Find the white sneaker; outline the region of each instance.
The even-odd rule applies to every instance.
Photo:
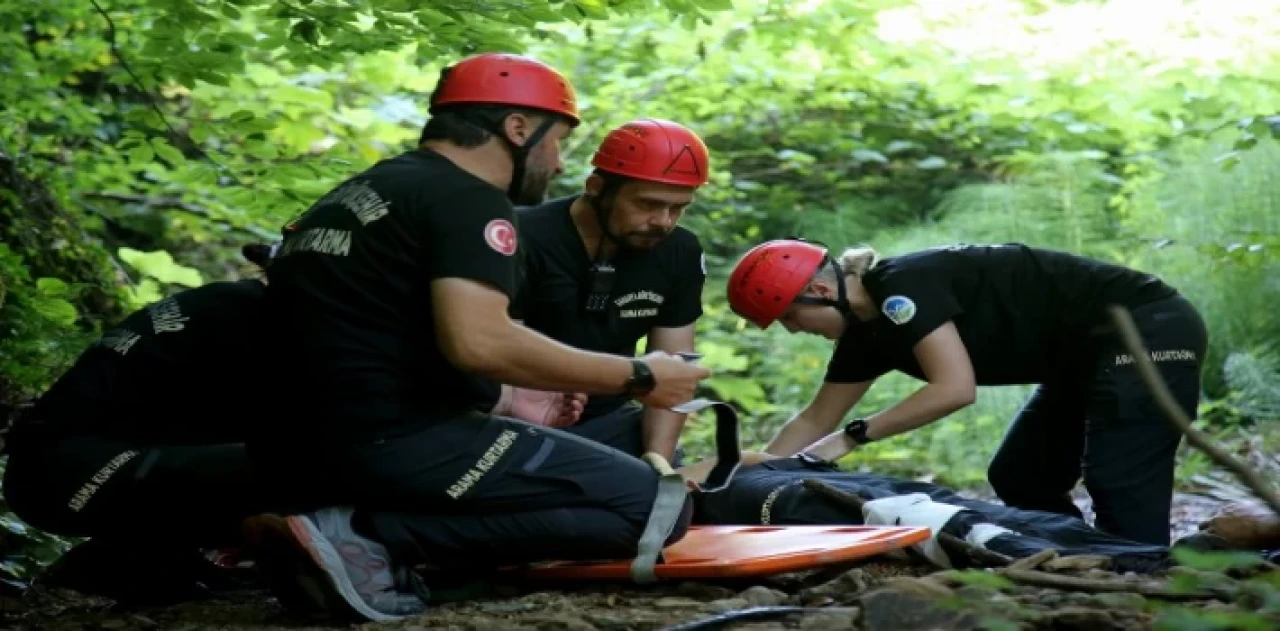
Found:
[[[311,605],[336,613],[353,614],[368,621],[391,622],[422,614],[426,610],[429,593],[408,567],[395,571],[386,548],[379,543],[356,534],[351,526],[352,508],[327,508],[307,514],[291,516],[267,525],[278,544],[285,544],[295,552],[281,570],[288,572],[295,585],[290,588],[294,606],[305,607],[300,601],[309,600]],[[409,589],[401,592],[401,586]]]

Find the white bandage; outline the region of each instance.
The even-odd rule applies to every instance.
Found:
[[[971,527],[965,538],[966,542],[981,548],[986,548],[986,543],[998,536],[1009,533],[1018,534],[1008,529],[994,524],[986,523],[981,523]]]
[[[863,507],[864,522],[868,525],[905,526],[919,526],[928,527],[932,533],[929,540],[913,546],[938,566],[948,569],[952,567],[950,560],[937,542],[937,535],[952,517],[963,509],[957,506],[932,501],[925,493],[913,493],[905,495],[887,497],[866,502]]]
[[[506,416],[510,414],[513,397],[514,387],[507,385],[502,385],[501,390],[500,397],[498,401],[489,413],[500,416]]]

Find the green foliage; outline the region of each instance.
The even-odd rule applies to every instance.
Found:
[[[1173,559],[1180,565],[1199,570],[1220,571],[1253,567],[1259,565],[1262,561],[1261,556],[1256,553],[1244,551],[1213,551],[1209,552],[1199,551],[1184,547],[1177,547],[1172,550]]]

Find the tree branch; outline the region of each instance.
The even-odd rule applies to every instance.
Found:
[[[88,192],[81,195],[86,198],[99,199],[144,206],[150,208],[177,210],[186,213],[202,217],[232,230],[263,239],[274,240],[279,239],[279,235],[267,230],[253,226],[235,226],[216,218],[208,208],[173,197],[155,197],[133,194],[105,192]]]
[[[1176,427],[1185,435],[1192,446],[1206,454],[1216,463],[1231,472],[1257,496],[1266,502],[1275,514],[1280,517],[1280,497],[1268,485],[1257,472],[1216,445],[1203,433],[1191,426],[1191,421],[1178,404],[1160,375],[1143,342],[1130,313],[1123,306],[1109,306],[1108,310],[1126,348],[1133,357],[1140,376],[1152,395],[1157,406]]]

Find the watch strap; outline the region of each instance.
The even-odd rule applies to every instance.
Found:
[[[628,396],[642,396],[651,392],[656,387],[656,382],[651,370],[645,362],[639,359],[630,359],[633,371],[632,376],[625,382],[625,391]]]
[[[867,436],[868,423],[865,418],[860,418],[850,421],[844,428],[844,433],[856,444],[861,445],[873,442],[873,439]]]

